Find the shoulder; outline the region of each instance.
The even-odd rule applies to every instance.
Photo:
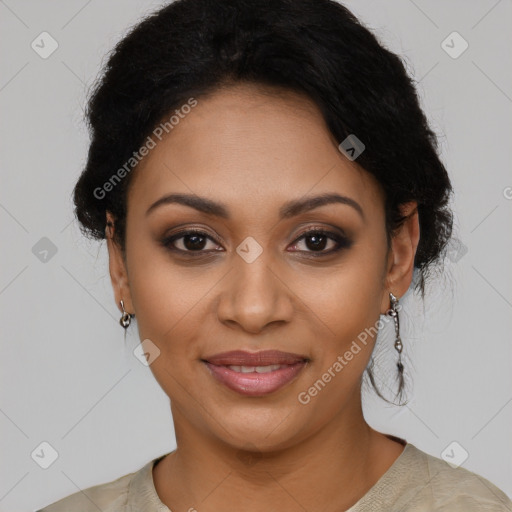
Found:
[[[129,487],[132,479],[138,472],[134,472],[121,476],[115,480],[88,488],[70,495],[37,511],[38,512],[68,512],[74,510],[82,512],[96,512],[100,510],[103,512],[119,512],[124,511],[127,504]]]
[[[413,445],[409,444],[408,468],[412,473],[417,496],[412,496],[411,503],[429,503],[428,508],[413,508],[409,510],[434,510],[438,511],[463,512],[479,511],[483,510],[499,512],[512,511],[512,502],[505,493],[487,479],[471,471],[460,466],[454,466],[441,459],[424,452]]]

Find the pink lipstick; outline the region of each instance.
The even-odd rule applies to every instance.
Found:
[[[291,382],[304,367],[309,360],[307,356],[273,350],[254,352],[249,352],[238,350],[213,355],[202,359],[212,376],[232,390],[247,396],[263,396],[276,391]]]

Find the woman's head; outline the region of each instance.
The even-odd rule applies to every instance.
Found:
[[[150,368],[171,399],[175,420],[241,447],[248,434],[260,448],[281,446],[304,439],[344,412],[358,408],[361,377],[372,353],[374,336],[361,343],[360,333],[372,328],[389,307],[389,291],[401,297],[410,286],[414,267],[421,275],[416,286],[422,293],[430,268],[441,262],[453,221],[447,205],[452,188],[413,87],[399,58],[385,49],[343,6],[328,0],[220,0],[178,0],[141,22],[115,49],[87,109],[92,138],[87,165],[75,188],[76,213],[85,233],[108,240],[111,275],[117,302],[123,298],[126,310],[136,314],[141,340],[149,339],[160,352]],[[307,365],[286,387],[261,397],[241,395],[213,379],[204,361],[212,355],[231,350],[259,351],[268,349],[295,353],[307,359]],[[328,371],[332,382],[305,404],[296,398]],[[321,206],[318,198],[306,210],[298,205],[310,198],[341,196]],[[359,153],[343,153],[338,146],[348,139]],[[337,359],[351,350],[350,360]],[[201,234],[182,234],[194,229]]]

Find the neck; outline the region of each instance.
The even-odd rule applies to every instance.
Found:
[[[301,510],[345,510],[358,501],[376,482],[403,450],[403,446],[374,430],[365,422],[359,401],[351,411],[346,410],[320,430],[290,447],[268,452],[236,448],[205,435],[190,424],[177,411],[173,410],[178,448],[162,460],[153,470],[155,486],[161,501],[174,511],[196,509],[202,512],[213,512],[229,509],[240,509],[248,512],[277,509],[283,512]]]

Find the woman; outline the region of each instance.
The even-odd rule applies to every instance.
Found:
[[[403,403],[404,371],[399,319],[400,299],[411,286],[423,296],[430,270],[442,263],[452,230],[452,215],[448,203],[453,189],[411,82],[399,58],[381,46],[347,9],[331,0],[177,0],[141,22],[117,45],[91,98],[88,113],[92,137],[87,165],[75,188],[76,213],[85,234],[107,241],[112,284],[124,329],[136,318],[143,356],[171,403],[177,449],[116,480],[81,491],[41,510],[50,512],[77,510],[132,511],[355,511],[377,510],[428,511],[511,510],[512,503],[499,488],[480,476],[425,453],[403,439],[374,430],[364,419],[361,404],[361,385],[366,371],[379,396]],[[382,315],[387,315],[395,327],[396,390],[384,389],[373,367],[372,355]]]

